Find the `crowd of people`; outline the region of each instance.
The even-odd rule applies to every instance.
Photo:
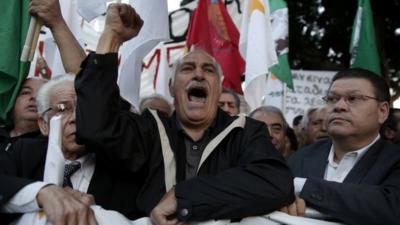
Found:
[[[296,216],[310,216],[309,208],[320,212],[319,218],[349,224],[399,224],[400,216],[400,114],[398,109],[390,109],[389,87],[382,77],[363,69],[345,69],[334,76],[324,100],[326,104],[317,108],[312,108],[295,118],[291,127],[280,109],[272,106],[262,106],[248,113],[241,112],[241,100],[235,92],[221,87],[222,71],[216,60],[206,52],[196,48],[186,53],[175,62],[169,90],[174,99],[173,106],[163,96],[153,95],[142,99],[138,110],[121,97],[117,83],[118,73],[118,52],[121,45],[137,35],[144,23],[132,7],[126,4],[111,4],[107,11],[105,26],[95,51],[86,56],[62,19],[58,0],[31,0],[30,13],[39,18],[51,29],[61,53],[65,70],[73,74],[64,74],[50,80],[32,78],[25,80],[11,113],[13,125],[0,130],[0,225],[16,222],[21,214],[42,210],[52,224],[97,224],[91,205],[96,204],[108,210],[115,210],[131,220],[149,216],[155,225],[170,225],[217,219],[228,219],[239,222],[241,218],[264,215],[277,210]],[[56,116],[61,116],[61,148],[65,161],[64,178],[62,187],[43,181],[51,120]]]

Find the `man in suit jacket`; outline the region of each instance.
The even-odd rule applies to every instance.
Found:
[[[388,116],[390,96],[387,84],[380,76],[363,69],[348,69],[338,73],[334,77],[325,100],[328,112],[327,123],[327,130],[332,140],[322,141],[305,148],[293,154],[289,160],[289,164],[295,176],[294,183],[298,201],[282,210],[294,214],[304,215],[305,204],[346,224],[398,224],[400,220],[400,151],[393,145],[383,140],[379,134],[379,128]]]
[[[1,158],[0,169],[0,196],[0,204],[5,212],[14,213],[23,213],[38,210],[38,206],[42,207],[51,222],[56,224],[63,220],[78,224],[95,224],[95,220],[89,208],[92,197],[83,193],[88,193],[94,196],[96,203],[104,208],[118,211],[132,220],[143,216],[137,209],[135,204],[140,182],[140,174],[129,174],[109,168],[107,159],[90,153],[90,149],[75,143],[75,106],[76,96],[74,88],[74,75],[62,75],[46,83],[40,90],[37,97],[38,101],[39,126],[43,134],[47,137],[49,130],[49,119],[55,115],[62,115],[62,151],[67,163],[79,163],[80,167],[70,178],[71,184],[76,191],[68,188],[64,189],[42,182],[47,149],[47,138],[29,139],[22,139],[16,142],[12,149]],[[75,212],[60,219],[58,215],[68,212],[68,210],[76,210],[76,216]],[[132,179],[132,175],[138,178],[138,180]]]

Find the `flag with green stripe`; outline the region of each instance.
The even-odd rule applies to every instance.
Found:
[[[12,109],[21,84],[27,75],[28,73],[30,64],[21,62],[20,58],[22,47],[25,41],[25,38],[29,24],[30,17],[28,11],[30,0],[0,0],[0,8],[2,11],[2,15],[0,21],[0,99],[0,124],[4,126],[9,119],[8,114]]]
[[[293,89],[293,83],[291,71],[289,62],[288,58],[289,48],[288,21],[288,10],[286,2],[283,0],[269,0],[270,7],[271,13],[271,20],[273,35],[275,41],[277,54],[278,58],[278,64],[276,64],[270,68],[271,72],[290,88]]]
[[[352,68],[358,67],[369,70],[381,75],[380,60],[377,47],[372,12],[369,0],[358,0],[358,8],[353,27],[350,49],[351,56],[351,60],[350,64]]]

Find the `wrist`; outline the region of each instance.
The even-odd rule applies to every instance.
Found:
[[[110,29],[106,27],[104,31],[100,37],[99,40],[96,50],[96,54],[117,53],[119,49],[119,48],[122,44],[122,42],[118,35],[111,29]]]
[[[54,21],[50,24],[48,24],[48,28],[50,29],[53,34],[56,33],[66,30],[69,30],[68,26],[63,18],[58,18],[60,19],[55,19],[55,21]]]
[[[40,189],[36,196],[36,200],[39,207],[42,208],[43,208],[43,201],[46,199],[44,199],[48,194],[48,190],[49,192],[51,188],[55,186],[51,184],[49,184],[45,186]]]

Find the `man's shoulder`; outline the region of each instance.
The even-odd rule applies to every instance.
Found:
[[[4,127],[0,127],[0,140],[4,138],[9,138],[9,134],[8,129]]]
[[[11,150],[9,151],[15,151],[20,153],[29,152],[35,153],[39,152],[43,152],[47,150],[48,140],[46,137],[40,136],[42,137],[30,138],[19,138],[14,144]]]
[[[400,145],[391,143],[385,140],[381,140],[380,142],[381,142],[378,147],[380,151],[379,152],[379,159],[382,161],[388,161],[386,160],[395,161],[400,161]]]
[[[332,144],[330,140],[323,140],[318,142],[304,147],[298,150],[292,154],[289,158],[290,161],[295,160],[299,160],[305,158],[314,157],[326,152],[330,150],[331,144]]]

